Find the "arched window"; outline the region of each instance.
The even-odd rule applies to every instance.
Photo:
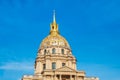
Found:
[[[52,69],[56,69],[56,63],[54,61],[52,64]]]
[[[52,54],[55,54],[56,50],[54,47],[52,50]]]
[[[61,53],[64,54],[64,49],[61,49]]]
[[[47,51],[45,48],[44,52],[44,56],[47,52]]]

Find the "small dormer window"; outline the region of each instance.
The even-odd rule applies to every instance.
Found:
[[[52,54],[55,54],[56,50],[54,47],[52,50]]]

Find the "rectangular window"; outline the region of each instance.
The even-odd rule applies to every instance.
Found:
[[[56,49],[54,47],[52,50],[52,54],[55,54],[56,53]]]
[[[64,54],[64,49],[61,49],[62,54]]]
[[[54,61],[52,64],[52,69],[56,69],[56,63]]]
[[[46,68],[46,64],[43,64],[43,70],[47,69]]]

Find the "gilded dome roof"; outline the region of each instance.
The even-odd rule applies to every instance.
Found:
[[[65,38],[58,34],[54,35],[51,34],[47,36],[42,42],[40,48],[45,48],[50,47],[54,46],[52,47],[56,46],[70,49],[70,47],[68,43]]]
[[[53,24],[52,22],[51,27],[50,34],[44,39],[43,40],[40,46],[40,49],[44,48],[53,47],[51,46],[55,47],[54,46],[65,48],[71,49],[70,48],[70,47],[66,39],[59,34],[58,28],[58,24],[56,22],[55,17],[55,13],[53,16]]]

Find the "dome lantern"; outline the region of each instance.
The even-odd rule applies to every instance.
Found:
[[[57,25],[55,15],[55,11],[54,9],[53,17],[53,21],[50,25],[51,28],[50,33],[51,34],[57,34],[55,33],[59,34],[58,27],[58,23]]]

